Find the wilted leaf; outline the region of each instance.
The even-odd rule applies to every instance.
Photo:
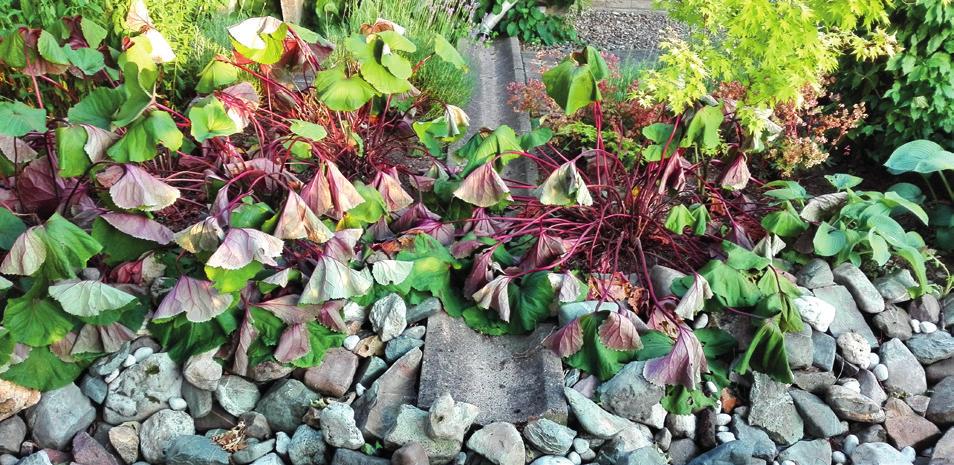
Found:
[[[549,348],[562,358],[568,357],[578,352],[583,347],[583,334],[579,319],[575,319],[559,330],[547,338],[546,343]]]
[[[411,273],[414,263],[410,261],[392,260],[381,260],[374,263],[372,269],[373,276],[376,282],[383,285],[400,284],[404,282]]]
[[[387,207],[389,212],[395,212],[410,206],[413,202],[413,198],[403,189],[396,170],[392,168],[392,172],[380,171],[379,170],[372,182],[372,187],[379,192]]]
[[[813,222],[819,222],[825,220],[844,205],[848,198],[848,192],[836,192],[817,196],[808,201],[800,214],[801,218]]]
[[[146,211],[157,211],[172,205],[180,196],[179,190],[157,179],[144,170],[133,164],[126,164],[122,165],[112,165],[96,176],[100,183],[109,189],[110,195],[113,201],[118,207],[126,209],[138,209]]]
[[[562,258],[567,251],[562,240],[542,232],[537,239],[534,245],[526,254],[520,264],[521,270],[528,271],[543,267],[548,267]]]
[[[16,137],[0,135],[0,152],[12,163],[22,163],[31,161],[37,158],[37,152],[21,139]]]
[[[171,318],[184,312],[188,320],[195,323],[199,323],[209,321],[226,311],[231,305],[233,301],[233,296],[228,294],[220,294],[213,286],[212,282],[200,280],[186,276],[182,276],[156,309],[154,316],[155,319]]]
[[[494,168],[492,163],[486,163],[472,172],[463,180],[458,188],[454,192],[454,196],[471,204],[480,207],[487,208],[495,205],[504,200],[512,200],[509,189]]]
[[[343,263],[348,263],[356,257],[355,248],[362,234],[362,229],[353,228],[340,230],[334,233],[333,237],[323,246],[323,250],[326,256],[330,257]]]
[[[155,242],[161,245],[165,245],[173,241],[174,236],[172,231],[165,226],[144,216],[110,212],[99,216],[105,221],[118,230],[128,235],[136,238]]]
[[[675,313],[682,318],[688,320],[693,320],[697,312],[703,309],[707,300],[713,297],[713,294],[709,284],[703,276],[697,273],[693,273],[693,280],[692,284],[683,296],[675,309]]]
[[[329,240],[333,234],[321,221],[296,192],[289,190],[287,201],[275,228],[274,235],[280,239],[307,239],[320,244]]]
[[[635,326],[630,319],[630,318],[617,312],[610,312],[607,318],[599,327],[598,333],[603,344],[609,349],[625,351],[636,350],[642,347],[639,335]]]
[[[175,240],[178,245],[184,249],[192,253],[197,253],[200,251],[213,251],[219,246],[220,242],[224,237],[224,232],[219,225],[218,221],[213,215],[175,234]]]
[[[366,269],[360,271],[352,269],[345,264],[333,258],[324,256],[321,257],[302,294],[299,304],[319,304],[329,300],[345,299],[364,294],[368,292],[373,284],[371,275]]]
[[[680,326],[678,336],[672,350],[667,356],[653,359],[646,362],[643,373],[645,378],[656,385],[663,386],[674,384],[678,384],[694,390],[701,380],[701,373],[707,370],[707,361],[704,354],[702,345],[690,329],[684,326]]]
[[[258,230],[245,228],[231,228],[226,235],[222,243],[210,257],[206,263],[207,266],[221,268],[228,270],[236,270],[250,264],[253,260],[266,265],[278,266],[274,259],[281,255],[284,245],[282,240]]]
[[[578,171],[574,162],[570,161],[562,165],[549,176],[541,186],[540,202],[546,205],[559,205],[563,206],[574,205],[590,206],[594,202],[584,180]]]
[[[335,164],[330,162],[325,162],[326,168],[325,174],[330,195],[331,203],[333,207],[332,217],[339,218],[352,209],[365,202],[365,200],[351,182],[343,175]]]
[[[283,332],[274,353],[274,358],[281,363],[287,363],[297,359],[309,353],[311,347],[309,339],[308,329],[305,323],[289,325]]]
[[[41,226],[35,226],[26,230],[18,236],[0,266],[0,273],[15,275],[31,276],[38,271],[45,261],[47,255],[46,246],[39,234]]]
[[[724,189],[737,191],[744,189],[747,185],[751,177],[747,164],[746,159],[744,155],[738,155],[723,173],[720,184]]]
[[[96,316],[105,311],[119,309],[134,301],[136,297],[99,281],[82,281],[72,280],[49,286],[48,291],[50,297],[59,302],[63,309],[68,313],[82,317],[91,317]]]
[[[509,284],[512,279],[508,276],[499,276],[486,284],[481,289],[474,293],[472,297],[480,308],[487,309],[493,309],[497,311],[499,318],[503,321],[509,322],[511,313],[508,289]]]

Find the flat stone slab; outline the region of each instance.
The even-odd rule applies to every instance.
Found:
[[[421,408],[428,408],[442,393],[449,392],[455,401],[473,404],[481,408],[476,423],[483,425],[501,421],[518,424],[537,418],[546,418],[562,424],[566,423],[568,412],[563,390],[562,364],[558,356],[542,345],[542,341],[553,329],[553,325],[541,325],[529,336],[488,336],[480,334],[469,328],[462,319],[456,319],[442,312],[428,318],[427,335],[422,366],[418,403]]]

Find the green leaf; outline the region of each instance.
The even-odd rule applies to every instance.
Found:
[[[89,157],[86,153],[84,148],[87,141],[88,135],[87,131],[81,126],[63,126],[55,128],[55,134],[57,150],[59,170],[60,177],[73,177],[83,175],[92,164]]]
[[[303,138],[313,141],[319,141],[323,139],[327,136],[327,132],[323,126],[307,121],[296,119],[291,119],[290,130],[293,133]]]
[[[690,207],[690,211],[695,219],[693,227],[693,234],[700,236],[704,235],[706,231],[710,218],[709,214],[704,204],[696,204]]]
[[[107,265],[111,266],[115,266],[123,262],[135,260],[147,252],[157,248],[157,243],[150,241],[141,239],[131,236],[120,231],[101,218],[96,218],[93,223],[91,234],[94,240],[101,244],[108,244],[108,247],[104,248],[102,257]]]
[[[676,204],[670,211],[665,222],[665,228],[678,235],[682,235],[685,229],[686,228],[694,226],[695,218],[686,206],[682,204]]]
[[[109,130],[113,116],[119,108],[122,102],[123,97],[121,89],[114,89],[102,87],[93,90],[81,99],[79,103],[69,109],[68,116],[69,121],[74,124],[87,124],[104,129]]]
[[[76,271],[86,267],[88,260],[101,251],[102,247],[95,239],[81,229],[56,213],[44,224],[41,235],[42,239],[46,245],[47,255],[43,268],[46,275],[52,279],[65,279],[74,278]]]
[[[205,266],[204,268],[207,278],[214,283],[214,287],[223,293],[227,293],[236,292],[242,290],[251,279],[264,269],[264,265],[257,261],[253,260],[247,265],[234,271],[216,267]]]
[[[872,259],[880,266],[884,266],[891,257],[887,242],[872,229],[868,231],[867,237],[869,245],[872,251]]]
[[[925,174],[954,169],[954,154],[945,150],[938,144],[932,141],[924,140],[915,140],[902,145],[894,151],[884,165],[894,174],[909,172],[915,172]]]
[[[492,336],[498,336],[510,333],[510,325],[497,317],[496,313],[473,306],[466,309],[462,312],[461,316],[469,327],[480,333]]]
[[[199,74],[199,80],[196,86],[196,91],[200,93],[210,93],[219,88],[232,84],[238,80],[239,69],[231,64],[216,59],[212,59]]]
[[[280,60],[284,52],[284,43],[288,30],[288,26],[285,22],[277,25],[272,24],[275,19],[267,16],[251,18],[229,28],[230,39],[235,50],[243,56],[256,63],[268,65],[274,64]],[[271,30],[271,33],[260,33],[264,30]]]
[[[916,216],[925,225],[929,223],[929,219],[927,214],[921,206],[903,197],[895,191],[889,191],[884,193],[883,203],[893,208],[900,207],[907,210]]]
[[[51,63],[62,65],[66,65],[70,63],[63,46],[61,46],[53,35],[45,30],[41,30],[40,36],[37,41],[37,49],[43,59]]]
[[[694,144],[698,144],[702,148],[711,150],[718,147],[722,143],[719,131],[720,127],[724,119],[724,115],[721,106],[705,106],[696,113],[690,122],[680,145],[682,147],[688,147]]]
[[[741,271],[750,270],[761,270],[771,264],[771,260],[765,257],[759,255],[732,242],[724,240],[722,244],[724,250],[727,254],[726,264],[733,268]]]
[[[534,330],[538,324],[550,316],[550,305],[553,301],[555,292],[548,277],[549,273],[541,271],[521,277],[519,285],[511,281],[509,293],[511,313],[510,318],[511,333],[516,334],[528,333]]]
[[[12,28],[0,37],[0,61],[13,68],[24,68],[27,64],[25,51],[25,41],[17,28]]]
[[[202,104],[192,106],[188,113],[188,118],[192,122],[191,131],[192,136],[199,142],[203,142],[214,137],[227,136],[235,133],[239,131],[234,122],[228,115],[222,102],[215,97],[211,97]]]
[[[80,27],[84,38],[90,48],[96,49],[108,35],[108,31],[97,23],[85,16],[83,16],[80,21]]]
[[[75,327],[76,321],[51,300],[40,296],[43,290],[39,282],[28,293],[21,297],[8,300],[3,314],[3,326],[10,331],[16,341],[25,344],[35,347],[45,346],[60,340]]]
[[[737,342],[731,334],[719,328],[708,327],[694,330],[694,333],[703,346],[703,350],[706,357],[710,359],[715,359],[734,352],[737,346]],[[659,355],[666,355],[668,352]]]
[[[65,52],[71,64],[81,70],[86,76],[91,76],[103,69],[105,65],[104,59],[102,54],[96,50],[88,48],[73,49],[66,46]]]
[[[50,286],[48,290],[50,297],[59,302],[64,311],[76,316],[87,317],[94,317],[105,311],[120,309],[136,300],[134,296],[101,282],[95,281],[69,281]]]
[[[765,192],[765,195],[774,198],[781,200],[805,200],[809,198],[807,191],[798,182],[781,180],[779,181],[775,181],[765,184],[765,188],[771,188],[771,190]]]
[[[578,352],[565,359],[567,365],[595,375],[598,379],[605,381],[611,378],[622,369],[625,363],[635,359],[637,351],[617,351],[607,348],[602,342],[598,333],[599,327],[606,318],[606,312],[599,312],[580,317],[580,323],[583,335],[583,346]]]
[[[44,391],[48,391],[64,387],[76,379],[82,372],[84,368],[80,364],[64,362],[52,353],[48,347],[39,347],[32,349],[28,357],[20,363],[10,366],[8,370],[0,374],[0,378],[28,388]]]
[[[839,191],[843,191],[855,187],[861,183],[863,179],[859,177],[842,173],[838,173],[833,175],[825,175],[826,180],[831,184]]]
[[[250,197],[244,197],[240,205],[232,210],[229,221],[230,226],[236,228],[241,228],[260,229],[267,219],[274,215],[274,211],[266,203],[262,202],[251,203]]]
[[[668,355],[671,351],[673,346],[673,341],[670,337],[659,331],[655,330],[651,330],[639,335],[643,346],[636,352],[635,357],[638,360],[643,361]]]
[[[818,227],[813,240],[813,244],[815,252],[822,256],[828,257],[836,255],[844,249],[848,243],[847,237],[844,231],[836,229],[828,223],[823,221]]]
[[[789,384],[793,383],[793,375],[790,369],[784,343],[784,336],[773,319],[766,319],[755,335],[746,352],[737,364],[736,369],[740,374],[745,374],[751,369],[767,374],[779,382]]]
[[[693,390],[681,385],[670,385],[666,387],[665,394],[660,401],[666,411],[678,415],[688,415],[717,404],[717,399],[707,395],[700,389]]]
[[[703,276],[710,284],[711,289],[718,302],[723,306],[737,308],[754,306],[762,296],[757,285],[747,274],[732,267],[720,260],[712,260],[699,270],[699,274]],[[677,281],[678,285],[684,289],[689,289],[695,276],[689,275]]]
[[[465,73],[468,69],[467,64],[455,47],[451,44],[440,34],[434,34],[433,38],[434,42],[434,50],[437,56],[446,62],[454,66]]]
[[[344,70],[341,66],[332,69],[319,72],[316,77],[315,82],[316,91],[320,93],[319,99],[333,111],[354,111],[365,105],[376,93],[375,89],[365,80],[355,76],[349,78],[345,76]]]
[[[26,230],[26,226],[22,220],[6,208],[0,207],[0,249],[9,250],[17,238]]]
[[[309,322],[307,325],[309,335],[310,349],[308,354],[298,359],[292,361],[292,365],[302,368],[317,366],[321,363],[328,349],[341,346],[346,336],[345,334],[335,332],[315,322]]]
[[[597,83],[609,74],[605,63],[597,52],[590,47],[586,47],[582,52],[575,53],[544,73],[542,78],[547,90],[548,95],[569,115],[586,106],[602,99]]]
[[[382,196],[377,190],[370,186],[365,185],[359,181],[353,184],[355,188],[365,201],[351,209],[345,214],[340,223],[343,228],[363,228],[368,225],[375,223],[387,213],[387,207]]]
[[[107,149],[107,154],[114,160],[121,163],[132,162],[142,162],[151,160],[158,155],[158,143],[173,151],[178,150],[181,146],[183,137],[172,118],[166,111],[152,111],[146,118],[135,121],[128,129],[125,135]],[[195,131],[195,124],[192,129]]]
[[[31,132],[44,132],[46,129],[46,110],[30,107],[19,101],[12,102],[0,102],[0,121],[4,121],[0,126],[0,135],[15,137],[20,137]]]
[[[761,225],[768,231],[782,237],[796,237],[808,228],[808,223],[802,220],[798,213],[794,208],[789,201],[786,201],[784,209],[773,212],[762,218]]]
[[[186,314],[182,314],[161,323],[150,322],[149,327],[150,334],[156,339],[174,361],[183,362],[191,355],[208,351],[220,346],[228,340],[228,336],[234,329],[233,325],[224,323],[227,319],[234,318],[228,311],[210,321],[201,323],[188,322]]]

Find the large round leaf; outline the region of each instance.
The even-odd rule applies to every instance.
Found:
[[[884,165],[894,174],[898,174],[906,172],[929,173],[954,169],[954,154],[945,150],[937,143],[926,140],[915,140],[902,145],[895,150]]]

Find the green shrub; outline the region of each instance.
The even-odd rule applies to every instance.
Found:
[[[516,5],[510,8],[495,29],[508,36],[515,37],[527,43],[550,45],[577,41],[577,36],[572,24],[565,17],[550,14],[540,7],[535,0],[519,0]],[[503,0],[496,0],[492,5],[490,11],[495,14],[499,13],[502,6]]]

